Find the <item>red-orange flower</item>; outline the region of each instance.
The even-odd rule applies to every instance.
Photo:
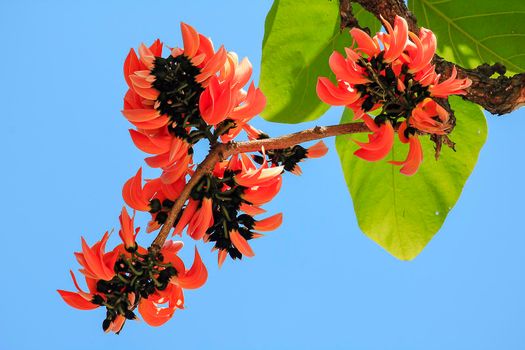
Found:
[[[469,87],[472,83],[471,79],[466,78],[462,79],[456,79],[457,75],[457,70],[455,66],[453,66],[451,74],[449,78],[441,82],[439,82],[441,76],[436,74],[433,84],[428,88],[432,96],[444,98],[448,97],[450,95],[463,95],[466,93],[465,89]]]
[[[203,238],[208,228],[212,226],[214,221],[213,216],[213,202],[211,198],[204,197],[200,203],[200,208],[196,209],[191,219],[188,224],[188,234],[194,239],[199,240]]]
[[[134,228],[134,224],[135,212],[133,213],[133,217],[130,217],[125,207],[123,207],[121,213],[119,217],[121,228],[119,231],[119,235],[126,249],[133,249],[136,247],[136,243],[135,238],[141,228]]]
[[[391,164],[397,165],[401,166],[400,172],[408,176],[414,175],[417,171],[423,160],[423,154],[421,144],[419,139],[417,135],[406,135],[407,125],[404,121],[398,129],[398,135],[401,142],[409,144],[409,151],[407,157],[404,161],[390,161]]]
[[[126,320],[137,319],[133,309],[137,308],[146,322],[154,327],[164,323],[172,317],[174,312],[178,308],[183,308],[184,297],[183,290],[199,288],[204,284],[207,278],[207,271],[196,248],[194,262],[191,268],[187,270],[182,260],[178,257],[178,253],[183,246],[182,242],[167,241],[159,251],[152,249],[146,249],[136,244],[135,235],[139,231],[134,229],[133,220],[129,216],[124,208],[120,217],[121,227],[119,234],[123,243],[117,246],[109,253],[103,252],[109,235],[105,234],[101,241],[90,247],[82,240],[82,253],[75,253],[83,269],[79,270],[84,274],[89,292],[83,291],[78,284],[74,273],[70,272],[77,292],[58,290],[59,294],[68,305],[81,310],[90,310],[104,305],[107,309],[107,314],[102,326],[105,331],[120,332]],[[165,303],[169,304],[165,308],[159,307]]]
[[[419,36],[409,31],[409,36],[411,40],[408,44],[407,49],[407,58],[408,72],[415,73],[419,72],[430,66],[436,50],[437,43],[436,38],[433,32],[425,28],[420,28]]]
[[[245,187],[264,187],[274,182],[278,179],[284,170],[284,166],[269,167],[265,157],[263,163],[257,170],[251,160],[244,155],[241,155],[241,167],[240,172],[233,177],[234,181],[239,185]]]
[[[413,109],[412,114],[409,119],[409,125],[417,129],[431,134],[444,135],[448,133],[453,126],[449,123],[449,114],[445,109],[432,99],[426,98]]]
[[[405,49],[408,43],[408,25],[405,19],[396,15],[393,29],[389,22],[383,19],[383,24],[387,30],[387,33],[382,32],[378,33],[377,37],[383,44],[384,49],[383,50],[384,54],[383,58],[386,63],[390,63],[394,61],[399,58]]]
[[[350,34],[357,44],[356,50],[361,52],[371,57],[377,56],[381,51],[377,36],[371,38],[367,33],[362,30],[358,28],[353,28],[350,30]],[[353,50],[349,48],[344,48],[349,58],[352,57],[355,62],[360,55]]]
[[[175,182],[168,184],[164,183],[161,178],[147,180],[145,185],[142,187],[142,170],[140,167],[135,176],[129,179],[123,187],[122,194],[126,204],[135,209],[141,211],[149,211],[152,215],[152,219],[148,225],[147,232],[151,232],[158,229],[165,221],[172,206],[174,201],[178,198],[182,190],[186,183],[182,177]]]
[[[340,79],[335,87],[329,79],[324,77],[320,77],[316,88],[317,93],[320,99],[324,102],[331,105],[338,106],[350,106],[360,98],[361,96],[359,92],[346,82]]]
[[[194,187],[190,198],[176,222],[173,234],[181,234],[186,227],[188,235],[197,240],[202,239],[206,242],[215,242],[214,249],[218,250],[219,265],[221,265],[228,254],[235,259],[243,256],[254,256],[248,241],[262,236],[258,231],[268,231],[276,229],[282,223],[282,214],[278,214],[262,220],[257,220],[253,217],[264,212],[261,205],[271,200],[278,192],[282,183],[281,178],[284,166],[270,166],[263,151],[264,160],[258,168],[247,154],[235,155],[228,160],[217,163],[212,174],[206,176]],[[312,156],[319,156],[324,152],[320,144],[312,148]]]
[[[196,289],[201,287],[207,280],[207,270],[196,248],[194,261],[192,267],[188,270],[186,270],[184,263],[177,255],[179,249],[173,241],[168,241],[161,251],[164,257],[163,262],[171,264],[178,272],[176,276],[172,277],[169,284],[165,290],[157,290],[146,298],[143,298],[138,305],[138,309],[145,322],[152,326],[160,326],[169,320],[177,309],[184,309],[184,298],[183,289]]]
[[[205,138],[213,143],[220,139],[224,142],[231,141],[243,130],[250,130],[249,121],[264,109],[266,102],[265,96],[252,82],[246,91],[244,88],[251,78],[252,67],[247,57],[239,61],[235,53],[226,51],[224,47],[215,50],[211,41],[187,24],[181,23],[183,48],[173,48],[167,58],[162,57],[163,45],[158,39],[149,47],[141,43],[137,53],[132,49],[126,59],[124,66],[124,73],[129,89],[125,96],[123,114],[136,128],[129,131],[133,142],[141,150],[152,155],[144,160],[150,167],[162,169],[161,181],[166,184],[172,184],[184,179],[192,172],[193,162],[193,145]],[[146,203],[142,203],[139,210],[146,210]]]
[[[82,248],[82,252],[76,252],[75,256],[80,265],[84,268],[80,270],[86,277],[94,279],[111,280],[115,275],[113,267],[118,256],[116,252],[105,253],[105,248],[109,235],[107,231],[101,240],[97,242],[91,247],[89,247],[84,238],[81,238]]]
[[[73,292],[61,290],[57,290],[65,302],[69,305],[75,308],[82,310],[91,310],[99,307],[99,305],[92,303],[93,298],[96,292],[96,279],[85,277],[89,290],[88,292],[83,291],[79,286],[74,274],[70,269],[70,274],[73,280],[75,286],[78,292]]]
[[[421,28],[418,35],[409,31],[406,20],[396,15],[393,28],[387,21],[383,20],[387,32],[381,32],[372,37],[360,29],[352,28],[350,33],[356,44],[356,48],[345,48],[346,58],[338,52],[333,53],[328,62],[338,81],[335,85],[326,77],[318,77],[317,92],[320,99],[325,103],[336,106],[345,106],[354,112],[354,119],[362,119],[372,132],[367,143],[357,142],[361,148],[354,153],[367,161],[376,161],[385,158],[392,146],[394,137],[394,128],[405,123],[412,129],[410,134],[415,136],[417,131],[435,135],[445,135],[452,131],[453,126],[450,122],[449,113],[436,102],[436,98],[446,98],[450,95],[465,94],[472,81],[468,79],[457,79],[457,71],[454,66],[450,77],[444,80],[435,72],[435,66],[432,62],[435,52],[437,43],[435,35],[429,29]],[[418,166],[402,167],[402,174],[411,173],[411,169],[417,169],[421,160],[419,140],[414,136],[406,140],[410,145],[409,156]],[[368,115],[369,111],[377,111],[375,121]]]
[[[245,57],[239,65],[236,53],[228,53],[228,58],[227,62],[221,70],[220,75],[211,77],[208,85],[204,91],[200,96],[199,107],[203,118],[207,124],[215,126],[229,118],[236,123],[236,127],[241,127],[264,109],[266,102],[265,97],[259,89],[255,87],[252,82],[249,87],[247,92],[242,89],[249,79],[252,71],[251,63]]]
[[[394,139],[394,130],[391,124],[388,120],[379,126],[368,115],[364,115],[363,120],[373,133],[368,136],[370,142],[367,143],[355,141],[361,148],[354,152],[355,155],[363,159],[370,161],[377,161],[386,157],[392,148]]]

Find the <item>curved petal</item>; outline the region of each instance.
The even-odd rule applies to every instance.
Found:
[[[337,79],[343,80],[351,84],[361,84],[368,83],[369,80],[364,73],[364,69],[356,64],[355,62],[350,59],[345,59],[338,51],[334,51],[329,59],[329,64]],[[346,51],[349,52],[354,52],[352,51]]]
[[[173,235],[177,234],[181,235],[181,234],[183,230],[188,224],[196,211],[199,203],[199,201],[190,198],[187,205],[182,214],[182,215],[176,225],[174,230]]]
[[[140,60],[150,71],[154,66],[154,63],[155,57],[152,51],[146,46],[142,43],[139,47],[138,52],[139,50]]]
[[[153,43],[149,48],[152,53],[155,57],[159,57],[162,56],[163,43],[159,40],[161,39],[156,39]]]
[[[249,215],[253,216],[265,213],[267,211],[255,205],[251,205],[244,203],[242,203],[239,209]]]
[[[143,88],[136,85],[135,85],[133,79],[132,81],[133,85],[133,89],[137,94],[146,99],[151,100],[156,100],[159,94],[159,91],[153,88]]]
[[[180,26],[183,39],[184,49],[184,55],[191,58],[196,54],[199,47],[200,38],[199,37],[199,33],[191,26],[185,23],[181,22]]]
[[[441,98],[445,98],[452,94],[461,95],[466,94],[465,89],[471,86],[472,82],[469,78],[460,79],[456,79],[457,74],[457,70],[455,66],[453,66],[452,72],[450,77],[446,80],[440,83],[436,83],[430,86],[429,90],[432,96]]]
[[[188,154],[188,156],[183,158],[178,162],[174,165],[169,168],[164,169],[163,173],[161,175],[161,181],[165,184],[171,184],[184,178],[188,171],[189,164],[192,158]]]
[[[410,136],[409,139],[409,146],[410,146],[408,154],[406,160],[401,162],[397,161],[392,161],[389,163],[396,165],[402,165],[400,172],[405,175],[410,176],[414,175],[417,171],[423,160],[423,154],[421,144],[417,136]]]
[[[378,43],[365,32],[360,29],[356,28],[351,28],[350,33],[353,38],[357,43],[358,47],[357,49],[361,51],[370,56],[374,56],[378,54],[380,50]]]
[[[160,154],[169,151],[169,144],[160,139],[155,140],[155,143],[152,138],[142,133],[132,129],[128,129],[133,142],[141,151],[152,154]],[[165,140],[169,142],[169,138]]]
[[[408,42],[408,25],[405,19],[401,17],[396,15],[393,30],[386,20],[383,19],[383,22],[389,33],[389,35],[384,35],[385,41],[385,50],[384,61],[388,63],[392,62],[398,58],[402,54],[405,49]]]
[[[139,168],[135,176],[131,178],[125,183],[123,187],[122,194],[124,200],[126,204],[135,209],[141,211],[149,211],[149,199],[144,197],[142,186],[142,168]]]
[[[225,63],[227,59],[227,52],[222,45],[216,53],[215,53],[201,70],[201,73],[195,77],[196,82],[201,83],[205,82],[209,78],[217,73],[219,70]]]
[[[128,87],[132,88],[132,83],[130,77],[134,72],[140,69],[141,69],[140,62],[136,53],[134,49],[130,49],[130,50],[124,64],[124,76],[127,83]]]
[[[247,189],[241,197],[250,203],[250,204],[258,206],[268,202],[272,200],[276,196],[280,189],[282,184],[282,178],[278,177],[275,181],[267,186],[261,187],[263,186],[258,186]]]
[[[78,293],[62,290],[57,290],[57,291],[65,302],[70,306],[82,310],[91,310],[95,309],[99,307],[99,305],[94,304],[87,300]]]
[[[175,311],[175,307],[159,308],[157,304],[150,300],[146,299],[142,299],[138,306],[138,310],[140,313],[144,321],[150,326],[157,327],[162,325],[171,319]]]
[[[152,120],[147,121],[143,122],[133,122],[133,126],[134,124],[138,129],[149,130],[153,130],[158,129],[166,125],[170,122],[170,120],[166,115],[162,115]]]
[[[218,264],[219,268],[221,268],[228,254],[229,253],[225,250],[220,249],[218,252]]]
[[[116,319],[111,322],[106,332],[110,332],[110,331],[118,334],[121,330],[123,327],[126,320],[126,318],[125,317],[121,315],[117,315]]]
[[[307,154],[305,155],[309,158],[317,158],[322,157],[328,152],[328,148],[327,147],[323,141],[320,141],[315,144],[307,149]]]
[[[316,89],[317,94],[322,101],[328,104],[335,106],[343,106],[351,104],[358,100],[360,96],[359,92],[346,85],[343,81],[339,81],[338,85],[336,87],[327,77],[319,77],[317,82]]]
[[[249,80],[251,76],[252,72],[252,65],[248,58],[246,57],[241,60],[241,62],[236,66],[235,71],[235,73],[233,79],[235,81],[235,85],[239,87],[243,87]]]
[[[121,111],[124,116],[131,122],[143,122],[152,120],[159,117],[160,115],[158,111],[154,109],[125,109]]]
[[[193,216],[188,227],[188,235],[194,239],[199,240],[203,238],[206,232],[213,224],[212,199],[210,198],[204,198],[201,202],[201,206]]]
[[[121,227],[119,231],[119,235],[121,239],[125,246],[125,247],[130,248],[136,245],[135,241],[138,230],[136,232],[134,226],[134,222],[135,212],[133,213],[133,217],[130,217],[125,207],[122,207],[121,214],[119,215],[119,219]]]
[[[187,289],[196,289],[201,287],[206,282],[208,275],[207,270],[200,256],[196,247],[195,248],[195,254],[194,261],[190,270],[186,271],[185,274],[179,277],[177,282],[182,288]]]
[[[277,229],[282,223],[283,217],[282,213],[279,213],[264,219],[256,221],[253,227],[254,230],[261,231],[271,231]]]
[[[394,139],[394,130],[389,120],[380,126],[379,131],[375,132],[372,136],[369,135],[370,143],[364,143],[356,141],[355,142],[362,147],[353,153],[355,155],[365,160],[372,161],[377,161],[382,159],[386,157],[389,153],[392,147]]]
[[[250,119],[259,114],[263,111],[266,105],[266,98],[259,88],[255,88],[253,81],[249,87],[246,99],[242,105],[235,107],[233,111],[230,115],[231,118],[235,120],[243,120],[246,122]]]
[[[234,230],[229,232],[231,241],[234,246],[238,249],[241,254],[248,257],[252,257],[255,256],[255,255],[252,249],[245,238],[236,230]]]

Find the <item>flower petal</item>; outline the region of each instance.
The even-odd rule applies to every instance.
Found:
[[[255,255],[252,249],[246,240],[237,230],[234,230],[229,232],[232,243],[237,249],[238,249],[240,253],[244,255],[244,256],[251,257],[255,256]]]

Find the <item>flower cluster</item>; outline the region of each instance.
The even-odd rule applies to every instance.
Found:
[[[133,143],[142,151],[151,155],[145,158],[146,165],[161,171],[158,177],[143,181],[142,168],[123,185],[122,194],[125,203],[135,210],[150,213],[151,217],[145,232],[153,232],[164,226],[194,171],[194,146],[203,139],[213,148],[218,142],[231,142],[244,130],[250,140],[269,138],[266,134],[249,125],[249,121],[264,109],[266,102],[265,96],[252,82],[244,89],[251,77],[252,67],[247,58],[239,61],[237,55],[222,48],[215,50],[211,41],[187,24],[181,23],[184,48],[171,48],[167,57],[163,57],[163,44],[157,39],[150,47],[143,44],[136,51],[131,49],[124,63],[124,76],[129,88],[124,98],[123,116],[135,127],[129,130]],[[87,293],[80,288],[73,273],[71,273],[77,292],[59,290],[60,295],[70,306],[84,310],[105,306],[108,312],[102,326],[105,331],[120,332],[126,319],[136,319],[135,308],[149,325],[158,326],[170,319],[177,308],[183,308],[183,290],[202,287],[207,278],[207,271],[196,249],[193,266],[188,271],[177,253],[182,247],[182,242],[168,241],[161,247],[156,242],[149,248],[140,247],[135,241],[138,230],[134,229],[134,221],[124,208],[120,216],[121,228],[119,232],[122,242],[110,252],[104,252],[109,233],[91,247],[82,238],[82,252],[75,253],[88,287]],[[297,145],[288,148],[265,151],[262,147],[258,154],[236,154],[218,162],[212,172],[204,175],[192,189],[172,227],[173,233],[181,236],[184,230],[193,239],[213,243],[220,267],[228,255],[234,260],[255,255],[248,241],[279,227],[282,221],[281,213],[261,219],[254,218],[266,211],[260,207],[274,198],[281,188],[283,171],[301,174],[298,163],[307,158],[322,157],[328,150],[322,141],[308,148]]]
[[[405,161],[394,161],[390,163],[401,166],[401,174],[410,175],[416,173],[423,158],[422,148],[417,134],[445,135],[451,132],[454,126],[454,122],[449,113],[440,103],[439,99],[446,98],[450,95],[462,95],[471,84],[469,79],[458,79],[455,66],[450,77],[444,80],[435,71],[435,67],[432,63],[436,48],[436,37],[429,29],[421,28],[418,36],[409,31],[406,20],[397,15],[393,28],[387,21],[383,21],[387,32],[381,32],[372,37],[358,28],[351,29],[350,33],[357,44],[357,48],[345,48],[346,57],[336,51],[330,57],[329,64],[338,82],[334,85],[327,77],[319,77],[317,85],[317,94],[323,102],[336,106],[345,106],[353,110],[355,119],[362,119],[371,131],[368,142],[356,142],[361,147],[355,152],[356,156],[369,161],[377,161],[387,157],[392,147],[396,131],[401,142],[410,144],[408,155]],[[368,111],[379,111],[375,117],[369,116]]]
[[[173,184],[190,173],[192,162],[193,146],[202,139],[206,139],[213,144],[219,139],[224,142],[232,140],[244,129],[249,130],[248,122],[265,108],[266,100],[262,92],[251,83],[247,91],[243,89],[250,79],[252,71],[251,63],[245,58],[239,62],[237,55],[233,52],[228,52],[221,46],[218,50],[214,49],[212,42],[189,25],[182,23],[181,28],[185,48],[172,48],[167,58],[162,58],[163,44],[157,39],[149,48],[143,44],[138,49],[139,55],[131,48],[124,65],[124,75],[129,87],[124,100],[123,115],[137,128],[130,131],[133,142],[141,150],[152,155],[144,160],[150,167],[162,169],[161,181],[166,184]]]
[[[192,239],[215,243],[214,249],[218,251],[218,262],[220,267],[228,254],[233,259],[255,256],[247,241],[263,236],[260,232],[270,231],[279,227],[282,221],[281,213],[259,220],[253,218],[266,212],[260,207],[274,198],[280,190],[282,183],[282,174],[285,169],[299,175],[300,169],[297,163],[306,158],[314,158],[322,156],[327,152],[326,146],[320,142],[307,149],[297,145],[293,147],[266,153],[262,150],[261,155],[249,156],[243,153],[233,156],[228,160],[217,163],[212,173],[204,176],[192,190],[190,198],[174,223],[173,235],[182,235],[184,228]],[[142,172],[140,168],[135,176],[129,179],[123,187],[123,198],[128,205],[136,210],[149,211],[152,217],[148,225],[148,233],[156,230],[166,222],[169,213],[182,189],[180,182],[174,186],[164,184],[160,178],[149,180],[142,186]],[[253,161],[262,163],[258,169]]]
[[[66,303],[75,308],[82,310],[89,310],[104,306],[107,311],[102,325],[104,330],[119,333],[126,320],[133,320],[137,318],[133,310],[137,308],[145,322],[153,326],[162,325],[171,318],[177,308],[182,309],[184,305],[183,289],[193,289],[201,287],[207,279],[207,271],[196,249],[192,267],[188,270],[177,254],[183,246],[182,242],[167,241],[160,251],[145,248],[137,244],[135,239],[139,229],[134,230],[134,217],[130,217],[124,207],[120,216],[121,228],[119,232],[122,242],[109,252],[104,251],[110,235],[106,232],[101,240],[90,247],[82,237],[82,251],[74,254],[82,267],[79,271],[83,274],[88,288],[88,292],[81,289],[73,272],[70,272],[77,292],[60,290],[58,291]]]

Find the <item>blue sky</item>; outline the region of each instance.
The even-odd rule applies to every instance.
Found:
[[[143,155],[133,147],[128,134],[129,125],[120,114],[125,87],[121,67],[129,48],[159,38],[172,46],[180,45],[179,21],[185,21],[227,48],[250,58],[258,75],[264,18],[271,1],[125,1],[98,2],[76,1],[0,1],[1,65],[3,69],[0,87],[3,127],[0,148],[2,153],[1,192],[3,278],[0,284],[0,349],[145,349],[155,345],[181,349],[522,349],[525,339],[525,291],[524,166],[523,141],[524,110],[502,117],[488,116],[489,138],[461,197],[442,228],[419,257],[410,263],[396,260],[363,235],[358,229],[332,140],[327,140],[331,150],[326,157],[305,163],[303,177],[287,176],[282,192],[267,208],[270,213],[284,211],[285,221],[281,228],[252,244],[257,257],[240,262],[227,262],[219,272],[208,246],[199,246],[211,274],[204,288],[186,293],[186,308],[161,328],[150,328],[143,322],[129,323],[119,337],[101,332],[102,310],[83,312],[64,305],[55,289],[73,289],[68,270],[78,268],[72,253],[80,248],[80,234],[93,243],[107,230],[118,225],[121,186],[143,163]],[[336,123],[340,117],[334,109],[316,123],[288,126],[256,121],[256,125],[276,136],[317,124],[324,125]],[[190,258],[193,242],[188,241],[185,257]],[[137,220],[144,227],[148,217],[144,215]],[[143,235],[145,243],[153,238]]]

